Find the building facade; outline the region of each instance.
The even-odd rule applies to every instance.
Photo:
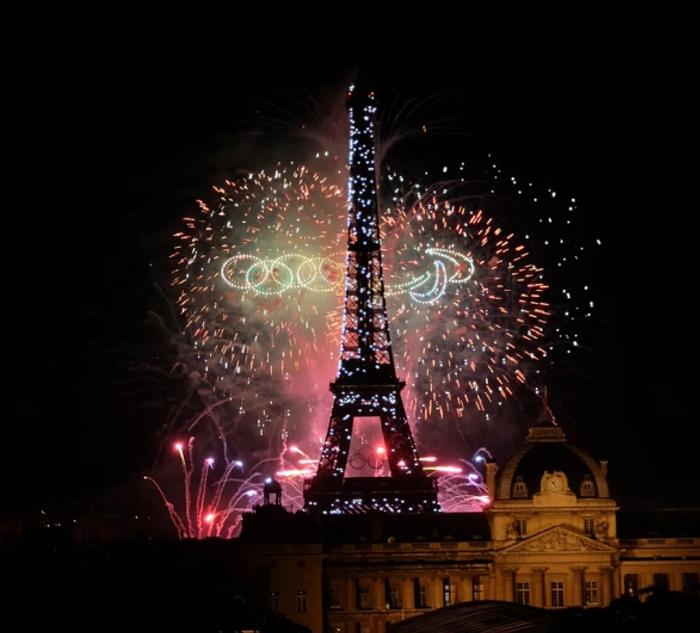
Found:
[[[618,532],[619,508],[609,493],[606,462],[597,462],[583,450],[569,444],[561,428],[547,425],[532,427],[522,447],[499,469],[488,463],[486,477],[492,503],[486,512],[425,515],[374,515],[315,517],[305,514],[267,516],[264,511],[247,516],[242,537],[249,555],[269,571],[270,606],[315,632],[380,633],[391,623],[462,601],[502,600],[551,609],[603,607],[622,594],[644,596],[649,587],[696,592],[700,570],[700,533],[693,534],[690,521],[682,531],[633,533],[634,521],[624,535]]]

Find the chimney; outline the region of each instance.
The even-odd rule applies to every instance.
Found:
[[[498,469],[497,465],[495,461],[490,460],[486,462],[486,481],[488,493],[492,503],[495,498],[496,494],[495,486],[496,484],[496,474]]]

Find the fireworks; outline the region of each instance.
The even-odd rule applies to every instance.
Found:
[[[274,406],[283,400],[303,403],[303,417],[313,417],[317,400],[325,394],[328,381],[333,372],[333,356],[339,331],[336,326],[343,276],[344,236],[341,227],[345,225],[344,191],[327,176],[294,164],[271,171],[253,174],[215,189],[220,198],[213,209],[200,200],[200,214],[185,220],[187,230],[176,234],[179,241],[173,254],[176,264],[172,283],[179,291],[178,303],[194,342],[196,359],[209,383],[218,391],[233,397],[243,413],[252,406],[256,408],[254,422],[263,436],[270,427],[279,432],[283,416],[278,416]],[[343,179],[335,161],[328,159],[324,165],[337,182]],[[304,375],[304,386],[293,383]],[[305,394],[300,398],[294,394],[301,388]]]
[[[157,488],[180,539],[198,539],[210,537],[219,537],[232,538],[240,529],[243,512],[250,509],[259,496],[259,485],[262,475],[259,469],[262,463],[256,465],[249,476],[243,475],[243,463],[237,460],[226,462],[218,479],[209,484],[210,472],[214,471],[215,461],[213,457],[206,457],[202,462],[201,468],[197,471],[194,451],[194,439],[192,436],[186,444],[179,441],[172,445],[181,463],[184,493],[182,507],[179,511],[155,479],[149,476],[143,477]]]
[[[439,499],[442,510],[446,512],[458,512],[481,511],[491,503],[486,483],[477,465],[485,462],[486,458],[492,459],[491,453],[485,448],[481,446],[474,454],[471,461],[463,458],[459,460],[460,466],[450,466],[444,475],[440,477],[439,494]]]
[[[224,417],[217,431],[223,436],[254,430],[266,453],[290,458],[267,472],[283,481],[294,504],[300,501],[304,478],[313,475],[316,462],[297,447],[286,448],[291,437],[314,457],[326,426],[331,401],[327,386],[336,374],[341,327],[347,234],[347,174],[343,159],[326,152],[317,154],[308,166],[291,163],[230,180],[215,188],[216,202],[198,201],[199,209],[176,235],[172,280],[186,335],[191,337],[193,367],[218,397],[223,394],[235,415]],[[576,335],[563,329],[561,321],[587,315],[574,306],[571,289],[560,289],[569,308],[550,289],[553,268],[561,283],[561,268],[579,257],[582,247],[555,234],[564,215],[548,214],[556,193],[536,194],[532,184],[505,179],[495,164],[478,178],[480,190],[464,193],[464,177],[436,182],[426,174],[422,181],[412,181],[389,169],[381,177],[379,202],[386,300],[394,354],[399,376],[406,381],[405,401],[413,424],[454,423],[467,448],[470,421],[491,421],[505,402],[529,389],[539,394],[539,366],[563,340],[577,346]],[[444,464],[424,462],[424,470],[441,479],[443,509],[483,506],[488,500],[478,469],[468,460]],[[348,465],[369,477],[384,472],[383,457],[375,452],[371,439],[360,437]],[[516,198],[528,217],[518,225],[517,213],[501,212]],[[217,521],[214,509],[202,518],[206,529]],[[421,449],[443,453],[437,445],[421,445]],[[552,256],[550,244],[556,244],[564,255]],[[572,198],[567,212],[576,209]]]
[[[243,515],[261,501],[264,484],[272,482],[271,473],[280,481],[284,505],[290,512],[303,508],[303,481],[315,473],[317,460],[312,459],[296,446],[284,447],[279,456],[260,460],[246,471],[242,460],[229,460],[225,443],[222,439],[223,467],[217,477],[213,475],[216,463],[214,457],[208,456],[202,460],[198,470],[195,454],[195,438],[191,436],[187,442],[175,441],[172,447],[179,459],[181,470],[182,499],[179,508],[166,494],[163,488],[153,477],[144,476],[157,490],[168,512],[169,517],[180,539],[199,539],[213,537],[231,538],[240,532]]]
[[[465,409],[472,407],[484,412],[513,395],[512,382],[525,383],[531,366],[547,354],[543,342],[550,311],[542,268],[529,261],[528,249],[513,234],[505,231],[480,209],[471,209],[455,204],[431,187],[403,198],[383,214],[384,244],[389,255],[387,266],[394,278],[408,278],[410,302],[396,292],[389,306],[398,361],[409,379],[409,410],[421,419],[442,418],[453,414],[461,417]]]
[[[262,401],[271,393],[270,405],[281,399],[298,402],[316,433],[325,426],[328,401],[326,386],[335,373],[342,301],[346,231],[344,173],[336,157],[318,156],[313,169],[292,164],[271,171],[253,174],[215,189],[220,199],[213,208],[200,201],[200,214],[186,220],[187,231],[178,232],[173,283],[179,292],[178,302],[204,374],[216,389],[242,402]],[[454,203],[450,188],[417,186],[389,173],[383,190],[390,193],[393,201],[383,203],[380,221],[383,239],[387,299],[395,357],[408,384],[407,400],[412,417],[422,420],[460,418],[469,408],[486,414],[513,395],[513,383],[526,384],[536,362],[546,356],[550,309],[545,271],[532,260],[527,245],[477,207]],[[254,420],[262,433],[280,428],[267,409]]]

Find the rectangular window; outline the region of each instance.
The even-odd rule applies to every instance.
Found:
[[[664,573],[658,573],[653,575],[653,584],[657,589],[664,590],[668,590],[669,586],[668,579],[668,574]]]
[[[516,602],[520,604],[526,605],[530,604],[530,582],[516,582]]]
[[[550,584],[550,589],[551,607],[556,608],[564,608],[564,581],[552,581]]]
[[[472,600],[474,601],[485,600],[485,588],[480,576],[474,576],[472,579]]]
[[[419,589],[419,597],[418,608],[428,608],[427,592],[427,588],[425,585],[421,585]]]
[[[400,609],[402,605],[401,604],[401,598],[400,593],[399,586],[395,584],[390,584],[389,587],[387,603],[389,604],[389,609]]]
[[[275,612],[279,612],[279,594],[274,591],[270,593],[269,600],[269,604],[271,611]]]
[[[329,608],[334,609],[342,609],[342,589],[340,585],[336,583],[330,584],[329,593]]]
[[[371,598],[369,586],[363,583],[358,582],[356,588],[356,594],[357,600],[356,605],[358,609],[371,609]]]
[[[421,609],[428,608],[427,599],[427,589],[426,585],[422,584],[419,578],[413,578],[414,604],[414,608]]]
[[[584,530],[587,534],[592,535],[594,534],[595,526],[595,524],[594,519],[590,518],[584,518]]]
[[[526,536],[527,532],[527,519],[515,519],[515,529],[518,535],[518,536],[522,537]]]
[[[297,613],[306,613],[308,610],[308,594],[306,590],[297,590],[296,603]]]
[[[597,580],[587,580],[585,583],[585,605],[594,605],[599,603],[598,582]]]
[[[698,573],[689,572],[691,573],[683,573],[682,578],[682,590],[687,593],[697,593],[699,588],[698,581]]]
[[[638,583],[637,574],[625,574],[624,579],[624,590],[625,594],[636,598],[638,591]]]
[[[452,603],[453,598],[452,593],[452,585],[450,585],[450,581],[448,577],[444,577],[443,580],[443,606],[450,606],[453,602]]]

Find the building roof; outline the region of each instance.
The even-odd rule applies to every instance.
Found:
[[[520,632],[545,633],[552,630],[556,622],[556,615],[543,609],[502,601],[477,601],[461,603],[450,607],[442,608],[392,625],[391,630],[395,633],[422,633],[426,631],[433,633],[505,633]]]

